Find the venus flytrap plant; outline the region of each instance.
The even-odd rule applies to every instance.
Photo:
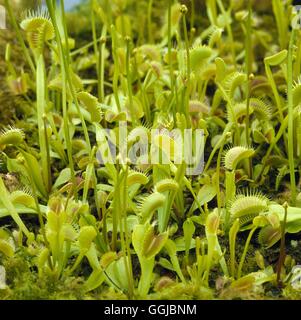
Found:
[[[63,38],[59,29],[59,25],[55,13],[55,8],[52,3],[51,0],[47,0],[46,2],[54,29],[59,51],[61,70],[62,68],[63,84],[63,88],[68,85],[72,98],[76,106],[77,112],[82,124],[84,134],[88,149],[89,153],[91,148],[88,132],[85,121],[81,112],[80,111],[79,103],[76,94],[76,89],[72,80],[73,76],[72,70],[70,70],[69,65],[69,49],[67,45],[67,48],[63,46],[62,38],[64,39],[64,43],[67,44],[68,41],[64,10],[64,1],[61,2],[62,8],[61,12],[62,16],[63,34]],[[66,115],[65,118],[66,126],[68,122]],[[66,98],[65,93],[62,98],[64,99]],[[71,143],[67,139],[66,144]],[[72,171],[72,163],[70,163],[71,169]],[[62,104],[65,104],[64,100]],[[69,157],[69,161],[71,160]]]
[[[127,214],[128,198],[128,187],[127,183],[128,173],[128,167],[126,163],[117,175],[115,183],[115,187],[114,198],[112,203],[113,207],[113,212],[112,212],[114,224],[113,227],[113,237],[112,248],[116,250],[117,240],[117,232],[119,229],[119,235],[121,242],[121,249],[124,255],[124,268],[127,278],[128,283],[127,288],[129,297],[132,298],[134,293],[134,283],[132,269],[130,246],[130,242],[128,230]],[[120,166],[119,162],[117,167]]]
[[[46,192],[46,191],[42,182],[42,178],[37,161],[32,155],[26,153],[22,150],[20,150],[25,160],[24,162],[26,163],[25,168],[28,174],[32,190],[34,200],[37,213],[38,213],[38,217],[42,235],[47,249],[49,249],[50,245],[47,239],[46,230],[44,220],[40,206],[38,196],[37,189],[40,185],[40,188]],[[50,269],[51,267],[52,270],[53,266],[52,262],[49,256],[48,258],[48,262]],[[41,189],[38,189],[40,191],[41,193]]]
[[[199,237],[196,237],[195,242],[196,240],[196,262],[195,267],[197,276],[196,279],[196,284],[199,285],[203,285],[206,280],[207,275],[206,273],[207,261],[207,257],[205,254],[205,245],[204,241],[201,241]],[[188,266],[188,273],[191,274],[190,268]]]
[[[274,148],[276,148],[276,145],[277,143],[285,133],[286,130],[288,125],[288,115],[287,115],[281,125],[276,135],[271,142],[267,151],[265,155],[263,160],[263,164],[260,171],[257,176],[255,181],[258,182],[264,172],[266,168],[267,162],[267,160],[271,153]]]
[[[233,98],[236,89],[245,82],[246,77],[245,74],[238,72],[234,72],[227,75],[223,78],[222,75],[217,74],[216,79],[216,83],[219,90],[223,98],[227,103],[227,111],[228,115],[230,115],[232,119],[235,119],[234,104]],[[240,135],[238,129],[237,123],[232,121],[227,123],[227,125],[219,142],[219,146],[216,146],[213,150],[209,158],[209,164],[214,154],[217,150],[222,142],[226,134],[233,128],[235,132],[234,140],[236,144],[240,144]],[[220,60],[217,60],[218,66],[222,67]],[[207,162],[206,169],[207,169],[209,165]],[[225,70],[221,70],[224,75]]]
[[[203,79],[207,77],[203,76],[206,69],[206,64],[208,64],[211,57],[214,51],[209,46],[203,45],[195,45],[189,49],[189,56],[190,62],[191,76],[195,78],[190,82],[193,84],[190,88],[190,95],[192,96],[196,95],[196,91],[198,93],[200,101],[204,100],[205,95],[208,84],[208,80]],[[190,107],[190,112],[192,111]]]
[[[226,192],[226,198],[225,200],[227,208],[224,222],[225,230],[228,231],[230,226],[231,213],[229,207],[230,204],[233,200],[235,196],[236,192],[236,180],[235,178],[237,165],[243,160],[251,157],[254,155],[255,151],[251,148],[241,146],[237,146],[230,149],[225,153],[224,160],[224,164],[226,169],[227,169],[225,178]]]
[[[20,129],[12,127],[10,127],[3,129],[0,133],[0,146],[1,150],[4,150],[8,145],[18,146],[23,143],[25,137],[24,132]]]
[[[148,183],[149,179],[147,175],[142,172],[136,171],[130,171],[127,177],[127,184],[129,187],[136,184],[142,185],[146,185]]]
[[[223,29],[218,27],[215,27],[213,28],[208,40],[208,45],[210,48],[219,47],[221,42],[222,38]]]
[[[80,252],[77,258],[70,271],[72,273],[78,266],[84,257],[87,254],[91,247],[92,243],[96,236],[97,235],[95,230],[94,227],[90,226],[83,226],[80,231],[78,237],[79,248]]]
[[[61,38],[58,27],[59,26],[53,25],[57,40],[58,46],[58,54],[61,65],[62,70],[61,75],[62,99],[62,103],[63,121],[65,140],[67,151],[69,165],[71,172],[71,178],[74,186],[75,184],[75,177],[73,160],[72,155],[72,149],[70,141],[69,120],[68,121],[67,110],[67,82],[68,80],[66,75],[66,71],[68,63],[67,63],[65,55],[63,46],[61,42]],[[48,7],[49,10],[52,14],[52,21],[54,21],[54,14],[53,10],[55,10],[51,7],[51,2],[49,2]],[[69,83],[70,84],[71,80]]]
[[[138,225],[134,228],[132,236],[132,241],[135,251],[138,256],[141,268],[141,276],[139,282],[138,288],[138,292],[139,296],[143,298],[147,295],[151,285],[153,269],[155,264],[155,257],[161,250],[165,244],[168,238],[168,234],[167,232],[156,235],[155,234],[154,226],[149,224],[142,225]]]
[[[4,206],[15,221],[19,226],[22,232],[28,237],[30,242],[34,240],[33,234],[29,232],[18,215],[18,212],[15,206],[18,202],[24,206],[31,208],[30,212],[37,212],[42,235],[43,236],[45,245],[48,246],[44,222],[41,208],[39,202],[37,190],[39,191],[39,195],[45,198],[47,193],[45,188],[43,179],[38,162],[34,156],[24,151],[22,147],[29,149],[24,140],[24,135],[22,131],[11,127],[3,131],[0,140],[0,147],[4,148],[8,145],[12,145],[18,149],[23,157],[20,162],[22,170],[25,169],[32,191],[33,197],[21,191],[14,193],[9,197],[6,191],[5,185],[3,184],[3,180],[1,180],[4,195],[6,195],[6,200]],[[49,259],[49,265],[52,269],[52,264]],[[35,207],[36,211],[32,211]]]
[[[167,199],[162,212],[159,212],[159,217],[158,215],[159,220],[158,223],[160,232],[163,232],[167,230],[168,225],[168,221],[169,221],[173,203],[176,195],[178,191],[178,186],[183,183],[182,182],[184,178],[186,167],[185,163],[184,163],[180,165],[179,166],[175,175],[175,181],[171,183],[170,182],[165,180],[165,187],[166,189],[171,191],[168,192]]]
[[[219,255],[220,255],[219,260],[221,267],[223,271],[226,276],[228,275],[228,269],[224,258],[222,255],[221,249],[218,240],[217,235],[218,229],[220,222],[220,218],[216,210],[208,215],[205,226],[206,236],[208,244],[208,250],[206,260],[206,277],[205,277],[207,285],[208,285],[209,276],[210,270],[212,266],[213,256],[215,252]]]
[[[36,72],[36,70],[34,62],[31,56],[23,38],[13,12],[13,9],[9,0],[5,0],[5,6],[8,11],[9,17],[17,36],[19,42],[21,46],[26,59],[30,68],[34,75]]]
[[[36,73],[37,101],[37,119],[39,134],[39,143],[40,147],[43,178],[48,191],[49,192],[51,188],[50,165],[48,157],[49,153],[49,146],[45,134],[45,130],[46,130],[43,118],[45,114],[46,90],[46,86],[45,63],[43,54],[45,42],[54,39],[54,29],[49,17],[48,17],[47,13],[41,10],[36,13],[29,13],[27,17],[21,22],[22,29],[25,30],[30,47],[34,54],[37,68]]]
[[[28,230],[16,210],[10,199],[9,194],[7,190],[3,181],[2,177],[0,175],[0,190],[3,204],[6,208],[15,222],[23,233],[24,233],[27,238],[29,243],[33,241],[34,241],[34,234]]]
[[[21,161],[24,167],[27,174],[30,178],[30,182],[34,185],[33,188],[35,187],[38,192],[38,195],[44,199],[47,199],[48,195],[47,196],[47,191],[43,178],[39,163],[35,156],[34,156],[30,153],[23,150],[23,149],[19,148],[21,154],[22,154],[23,158]]]
[[[50,205],[54,207],[49,208],[50,210],[47,215],[47,222],[45,226],[46,234],[47,241],[48,241],[52,256],[51,261],[56,271],[61,269],[61,264],[63,260],[63,249],[64,239],[62,236],[62,227],[66,220],[66,213],[61,211],[61,206],[60,199],[56,199],[52,198],[54,199],[50,199]]]
[[[9,258],[14,256],[15,250],[15,246],[10,242],[11,238],[10,238],[8,233],[7,233],[2,229],[0,229],[0,252],[5,256]]]
[[[229,123],[228,123],[224,129],[224,130],[219,140],[216,144],[211,152],[205,167],[204,169],[204,173],[205,172],[209,169],[212,162],[213,158],[215,154],[219,149],[223,143],[225,141],[226,137],[229,133],[233,127],[233,123],[231,122]]]
[[[187,179],[185,175],[184,175],[183,179],[183,183],[185,186],[190,192],[198,208],[202,213],[203,211],[197,196],[193,189],[191,182]],[[178,168],[172,163],[170,163],[171,167],[171,171],[175,174],[178,172],[179,168]],[[180,171],[179,170],[178,176],[182,177],[181,176],[180,173],[182,172]],[[180,167],[181,169],[181,166]]]
[[[269,201],[268,198],[263,195],[259,192],[253,191],[247,191],[246,195],[242,193],[237,195],[231,203],[229,211],[230,213],[231,219],[235,220],[235,219],[239,218],[240,226],[243,226],[247,224],[260,214],[268,210]]]
[[[151,220],[152,216],[152,215],[158,208],[163,207],[163,206],[166,201],[166,197],[162,194],[158,192],[155,192],[150,195],[144,199],[140,206],[139,210],[139,214],[141,217],[142,222],[144,223],[147,221]]]
[[[76,283],[76,297],[82,290],[84,298],[151,298],[180,297],[196,299],[207,297],[227,298],[262,298],[276,281],[275,263],[255,253],[249,242],[258,242],[266,252],[281,239],[281,250],[283,254],[284,232],[293,233],[297,238],[301,228],[300,198],[294,206],[285,208],[274,202],[291,196],[292,204],[299,187],[297,179],[300,168],[300,117],[301,85],[297,79],[301,56],[294,46],[300,42],[298,33],[287,30],[291,8],[277,0],[271,2],[247,1],[248,10],[244,10],[242,1],[230,1],[229,5],[219,0],[204,1],[208,19],[194,9],[196,2],[192,0],[189,7],[169,0],[165,9],[154,1],[93,1],[79,14],[88,15],[88,31],[79,27],[86,16],[76,19],[64,11],[65,1],[46,0],[49,16],[39,11],[40,18],[30,16],[23,23],[29,51],[14,20],[10,2],[5,1],[26,60],[17,63],[14,44],[8,45],[6,53],[7,82],[16,112],[16,127],[25,129],[7,128],[0,135],[0,188],[5,197],[0,202],[0,218],[13,218],[19,229],[12,234],[16,247],[12,246],[8,236],[0,232],[0,252],[8,266],[7,275],[14,274],[9,261],[22,258],[32,271],[28,275],[39,284],[52,279],[51,290],[60,282],[69,291],[71,276]],[[196,146],[196,137],[186,146],[192,150],[194,160],[201,161],[204,152],[205,168],[202,173],[193,171],[189,162],[179,149],[187,128],[204,129],[204,150]],[[39,218],[40,228],[34,240],[20,217]],[[266,3],[274,7],[275,25],[267,14],[258,13]],[[37,96],[39,131],[36,131],[32,110]],[[7,282],[13,295],[17,283],[24,283],[18,277]],[[36,150],[36,135],[40,132],[44,145],[40,143],[41,158]],[[153,27],[165,12],[164,25],[160,31]],[[138,132],[149,138],[155,128],[159,133],[150,141],[136,136]],[[159,163],[152,163],[153,150],[159,151]],[[123,139],[124,125],[135,130]],[[242,248],[238,245],[245,230],[249,230]],[[261,270],[252,273],[254,258]],[[280,258],[278,265],[278,280],[280,266],[289,265]],[[177,280],[161,275],[171,271]],[[273,47],[276,34],[280,46]],[[255,191],[259,186],[268,196]],[[30,193],[18,190],[30,186]],[[146,151],[136,148],[145,143]],[[28,247],[23,240],[23,233],[28,239]],[[288,103],[284,103],[286,85]],[[216,279],[216,289],[209,288]],[[289,49],[287,36],[290,32],[291,37]],[[22,297],[29,291],[21,288]],[[262,30],[268,22],[269,32]],[[240,187],[249,187],[248,191],[240,191]],[[229,256],[225,250],[229,239]],[[81,37],[90,33],[91,40]],[[138,162],[129,162],[133,155]],[[283,286],[290,283],[284,277]],[[176,128],[179,135],[170,132]],[[150,293],[154,281],[154,293]]]
[[[240,161],[244,159],[252,157],[255,153],[254,149],[242,146],[235,146],[237,147],[230,148],[225,154],[224,159],[224,163],[225,167],[229,170],[236,170],[237,167]]]
[[[98,103],[97,98],[90,94],[90,93],[83,91],[81,91],[77,93],[77,95],[78,101],[87,109],[90,115],[90,118],[92,123],[95,122],[99,123],[101,121],[102,117],[102,113]]]
[[[185,256],[186,262],[188,262],[189,256],[189,252],[191,244],[191,241],[195,232],[195,228],[194,224],[190,218],[188,218],[183,224],[183,229],[185,241]]]

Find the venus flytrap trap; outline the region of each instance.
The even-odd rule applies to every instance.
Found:
[[[28,15],[21,23],[21,27],[26,33],[29,45],[34,54],[36,63],[36,76],[37,98],[37,120],[39,131],[39,142],[41,153],[41,158],[43,178],[47,187],[48,191],[51,189],[50,172],[50,165],[48,157],[49,151],[49,147],[45,133],[46,127],[43,119],[45,112],[46,91],[45,84],[45,63],[43,54],[44,48],[44,43],[54,38],[54,28],[47,13],[41,10],[37,12],[28,13]]]
[[[217,234],[219,223],[219,218],[218,214],[215,212],[210,214],[207,218],[206,223],[206,236],[208,243],[208,249],[206,267],[206,281],[208,285],[209,278],[209,274],[211,267],[213,256],[217,243]]]
[[[37,189],[40,196],[45,197],[47,193],[45,188],[44,183],[39,166],[38,162],[35,157],[28,153],[24,151],[21,147],[23,144],[26,149],[29,149],[24,140],[25,137],[23,131],[10,127],[12,128],[7,129],[2,132],[1,139],[2,148],[4,149],[8,145],[12,145],[19,150],[24,158],[20,162],[21,167],[23,167],[27,173],[26,179],[27,177],[32,187],[33,194],[33,198],[25,194],[21,197],[19,196],[19,200],[20,204],[23,204],[28,207],[35,208],[38,215],[41,231],[43,235],[45,243],[47,244],[44,223],[40,206],[38,200]],[[9,196],[5,190],[7,197],[8,204],[4,204],[8,212],[12,211],[12,217],[25,233],[28,238],[29,236],[32,242],[33,236],[27,229],[18,215],[13,203],[10,203]],[[18,202],[18,199],[15,197],[11,199]],[[6,188],[4,184],[2,179],[2,188]],[[33,199],[33,202],[29,201]]]
[[[208,215],[205,226],[206,236],[208,244],[207,260],[206,265],[206,282],[208,283],[210,268],[211,268],[214,251],[218,256],[218,261],[225,276],[229,276],[228,268],[224,257],[217,237],[218,229],[220,223],[220,219],[219,215],[216,210]]]
[[[2,201],[1,201],[8,211],[15,222],[23,233],[24,233],[28,240],[28,242],[32,242],[34,239],[34,234],[28,230],[28,229],[23,222],[10,199],[9,194],[4,184],[2,177],[0,177],[0,188],[2,197]]]
[[[9,145],[19,146],[19,145],[23,143],[25,137],[24,132],[20,129],[12,127],[8,127],[8,128],[2,130],[2,131],[0,134],[0,142],[1,150],[3,150]]]
[[[70,271],[71,272],[72,272],[77,268],[84,256],[88,254],[88,253],[91,248],[92,242],[95,238],[97,234],[93,226],[83,226],[80,230],[78,237],[79,249],[79,254],[75,262]]]
[[[15,247],[13,243],[10,242],[11,238],[9,234],[3,229],[0,229],[0,252],[6,256],[7,257],[13,257],[15,252]]]
[[[154,226],[149,224],[145,224],[143,225],[138,225],[134,228],[132,236],[132,241],[135,251],[138,256],[141,268],[141,276],[139,282],[138,288],[138,292],[139,296],[143,298],[147,295],[151,285],[154,265],[155,265],[155,257],[161,250],[169,237],[167,232],[156,235],[155,234]]]
[[[152,215],[158,208],[163,207],[163,206],[166,201],[166,197],[162,194],[158,192],[154,192],[143,200],[139,209],[139,213],[141,216],[142,223],[151,220],[152,216]]]
[[[236,180],[235,178],[237,166],[241,160],[247,159],[253,156],[255,152],[252,148],[245,147],[241,146],[237,146],[229,149],[225,154],[224,159],[224,165],[227,170],[225,178],[226,194],[225,198],[226,204],[226,213],[224,221],[225,226],[225,230],[228,231],[230,226],[231,212],[229,207],[231,203],[235,197],[236,193]]]
[[[30,68],[34,75],[36,72],[34,61],[33,61],[28,49],[26,46],[25,42],[20,31],[20,29],[16,20],[15,16],[13,12],[13,9],[9,0],[5,0],[5,6],[8,11],[9,17],[17,36],[19,42],[22,48],[22,50],[24,54],[28,64],[30,67]]]
[[[239,218],[240,226],[243,226],[247,224],[251,221],[257,216],[261,213],[268,210],[269,200],[265,196],[258,192],[254,191],[247,191],[247,194],[238,194],[232,201],[230,205],[230,210],[229,208],[231,219],[235,220],[235,219]]]

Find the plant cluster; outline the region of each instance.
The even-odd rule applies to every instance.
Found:
[[[5,56],[6,84],[10,94],[25,107],[9,126],[3,126],[0,137],[0,299],[264,299],[272,297],[297,299],[301,297],[300,269],[295,266],[301,262],[299,234],[301,230],[301,33],[297,25],[292,23],[298,14],[290,1],[208,0],[173,1],[91,0],[71,14],[64,12],[64,1],[46,0],[46,8],[28,11],[21,17],[16,16],[9,0],[4,0],[5,6],[25,64],[25,68],[19,68],[11,51],[11,43],[7,42]],[[120,123],[125,123],[132,131],[121,143],[129,149],[139,142],[139,132],[148,137],[153,129],[159,130],[156,139],[148,139],[149,153],[155,147],[171,156],[163,163],[146,163],[137,149],[137,163],[131,163],[107,132],[113,132],[116,137],[122,136]],[[205,164],[202,174],[187,176],[187,161],[175,162],[179,140],[169,132],[176,128],[183,138],[186,129],[203,131],[204,147],[201,151],[191,143],[194,157],[204,156]],[[113,158],[112,147],[117,147],[116,162],[99,160]],[[73,19],[79,15],[90,18]]]

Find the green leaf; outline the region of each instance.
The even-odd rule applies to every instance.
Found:
[[[91,121],[94,122],[100,122],[102,118],[101,115],[101,110],[99,106],[98,107],[98,102],[97,98],[91,95],[90,93],[82,91],[77,94],[77,97],[82,104],[89,112],[91,117]]]
[[[283,50],[269,57],[266,57],[264,60],[265,63],[271,66],[275,66],[279,65],[284,62],[287,57],[288,50]]]
[[[7,256],[8,257],[13,257],[14,253],[14,248],[8,241],[1,239],[0,240],[0,252],[1,252]]]
[[[301,208],[293,207],[288,207],[287,216],[286,232],[291,233],[297,233],[301,231]],[[284,220],[285,209],[281,205],[275,204],[271,204],[269,207],[269,212],[278,214],[280,221]]]
[[[30,172],[30,173],[38,191],[44,198],[47,198],[47,193],[45,185],[43,179],[41,171],[41,167],[39,163],[36,158],[32,155],[24,151],[22,151],[22,153],[26,161],[26,167],[28,172]]]
[[[70,181],[71,179],[71,172],[70,168],[66,168],[62,170],[56,180],[53,186],[53,190],[57,189],[60,186]]]
[[[191,243],[193,235],[195,231],[195,227],[194,224],[191,219],[188,218],[183,224],[183,228],[185,241],[185,247],[186,255],[187,255],[190,248]]]
[[[88,292],[96,289],[104,282],[105,278],[104,272],[100,269],[96,270],[95,270],[92,272],[87,280],[84,285],[85,289],[85,292]]]
[[[214,185],[208,185],[210,184],[202,186],[197,195],[197,198],[199,202],[199,205],[202,206],[206,203],[211,202],[209,201],[213,200],[217,193],[216,188]],[[193,207],[193,211],[197,209],[197,205],[194,201]]]
[[[97,234],[94,227],[92,226],[83,226],[80,231],[78,239],[80,248],[82,250],[89,250],[90,247]]]

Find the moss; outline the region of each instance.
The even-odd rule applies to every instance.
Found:
[[[8,287],[6,290],[0,292],[2,299],[17,300],[57,300],[64,299],[72,300],[85,299],[85,295],[83,283],[83,279],[79,277],[70,277],[58,280],[56,276],[49,274],[39,277],[37,270],[32,260],[26,251],[20,250],[13,258],[7,259],[2,262],[6,272],[6,283]]]

